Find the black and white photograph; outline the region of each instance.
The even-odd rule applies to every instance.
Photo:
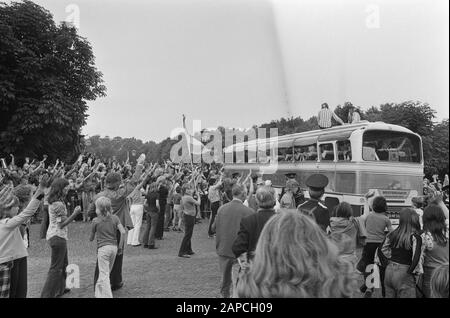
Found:
[[[192,313],[205,316],[215,313],[279,313],[284,306],[280,298],[332,299],[337,298],[449,298],[449,1],[441,0],[0,0],[0,298],[145,298],[168,314]],[[297,301],[283,308],[295,310],[302,303]]]

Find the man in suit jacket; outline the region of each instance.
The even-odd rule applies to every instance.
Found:
[[[247,258],[250,259],[252,258],[261,232],[265,224],[275,213],[276,197],[275,190],[269,186],[263,186],[257,189],[255,197],[259,208],[257,212],[242,219],[240,225],[240,229],[238,233],[238,236],[233,245],[232,250],[235,256],[238,257],[243,253],[247,253]]]
[[[233,266],[236,262],[235,256],[232,250],[232,246],[237,236],[239,230],[239,226],[242,218],[256,213],[251,209],[243,205],[243,201],[245,200],[247,193],[245,186],[239,184],[235,184],[232,189],[233,200],[219,208],[216,218],[212,226],[212,230],[216,232],[216,249],[219,259],[219,266],[222,274],[221,291],[221,295],[225,298],[229,298],[231,294],[230,289],[232,282],[232,270]]]

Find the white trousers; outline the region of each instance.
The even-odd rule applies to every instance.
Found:
[[[127,240],[127,244],[132,245],[139,245],[139,239],[143,216],[143,205],[141,204],[134,204],[136,205],[131,205],[130,210],[130,214],[134,228],[128,232]]]
[[[110,282],[110,273],[113,267],[116,256],[118,250],[117,246],[111,245],[106,245],[98,249],[97,255],[98,259],[99,275],[95,288],[95,298],[113,298]]]

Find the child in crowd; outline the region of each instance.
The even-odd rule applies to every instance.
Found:
[[[14,277],[11,276],[12,272],[12,268],[15,261],[27,257],[28,253],[22,238],[20,227],[23,223],[30,219],[37,210],[44,195],[44,189],[48,181],[48,178],[42,178],[39,187],[33,196],[26,208],[19,214],[19,199],[13,194],[11,186],[5,186],[0,192],[0,298],[10,298],[10,287],[15,284],[21,286],[20,282],[13,282]],[[25,282],[25,296],[26,294],[26,277],[20,277],[16,278]],[[25,276],[26,276],[26,261],[25,263]]]
[[[352,217],[352,209],[350,204],[346,202],[341,202],[336,206],[330,219],[330,237],[339,248],[339,253],[341,257],[349,261],[353,266],[354,269],[356,265],[356,257],[357,239],[359,232],[358,220]]]
[[[371,211],[367,216],[365,220],[365,226],[367,234],[366,244],[364,246],[361,258],[357,266],[358,271],[362,272],[365,281],[369,273],[366,272],[367,266],[374,263],[374,259],[376,250],[384,240],[386,236],[386,230],[390,233],[393,229],[390,220],[386,214],[387,210],[387,203],[385,198],[381,196],[378,196],[373,199],[372,204]],[[360,289],[364,294],[366,298],[370,298],[373,292],[373,288],[368,289],[365,283]],[[380,280],[383,281],[383,276]]]
[[[99,197],[95,202],[97,216],[92,223],[92,230],[90,240],[92,242],[97,235],[97,253],[99,272],[99,276],[95,288],[95,298],[113,298],[110,283],[110,275],[116,256],[122,254],[125,240],[124,239],[126,232],[119,219],[117,216],[112,214],[111,202],[109,198],[103,197]],[[120,231],[120,240],[118,245],[117,241],[117,232]]]

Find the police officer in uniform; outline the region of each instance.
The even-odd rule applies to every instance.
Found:
[[[319,174],[314,174],[307,178],[306,183],[309,189],[310,200],[309,198],[306,202],[297,207],[299,211],[314,218],[317,224],[326,232],[330,224],[330,212],[321,199],[325,191],[325,188],[328,184],[328,179],[325,175]]]

